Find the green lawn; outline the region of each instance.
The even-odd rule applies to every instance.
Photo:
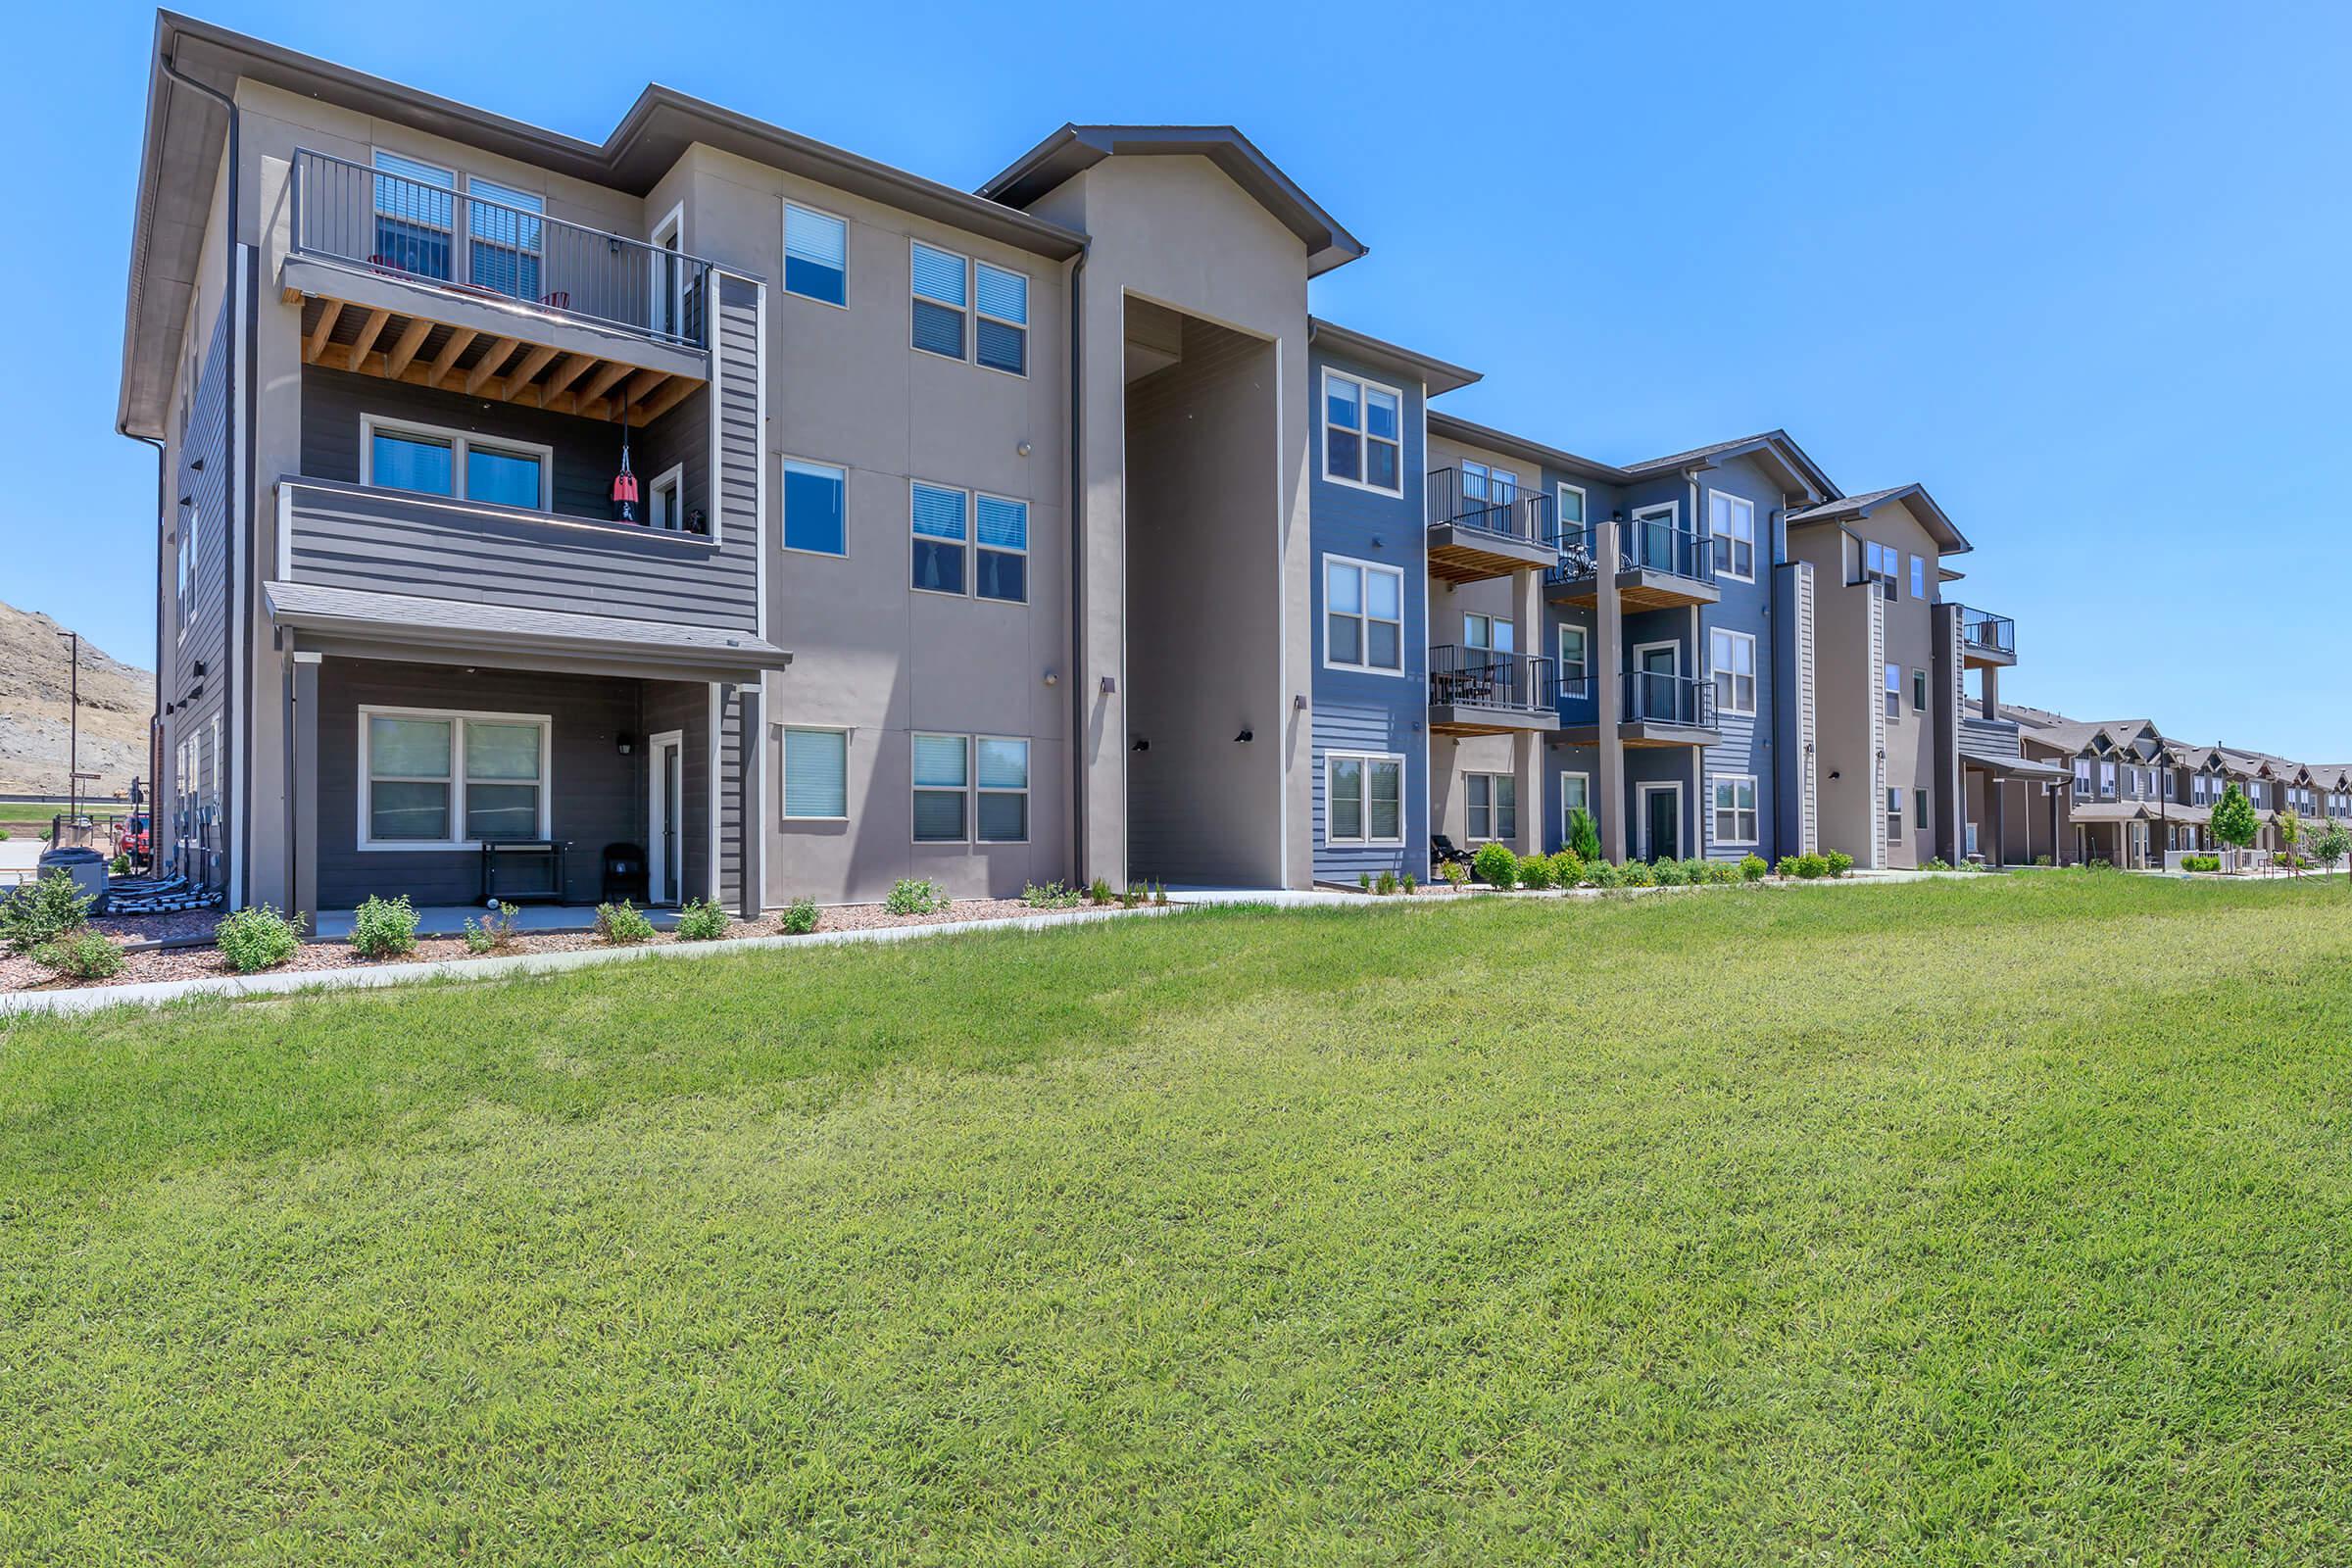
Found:
[[[2341,887],[2071,876],[1368,911],[1198,913],[1072,931],[617,967],[514,982],[0,1026],[0,1563],[2344,1563],[2352,1542],[2352,902]]]

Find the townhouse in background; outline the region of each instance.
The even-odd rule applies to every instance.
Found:
[[[166,861],[227,897],[316,911],[393,892],[443,905],[521,893],[593,903],[636,855],[656,903],[710,896],[747,914],[794,898],[871,899],[911,875],[968,897],[1059,880],[1271,888],[1430,870],[1434,842],[1556,849],[1582,807],[1613,858],[1848,851],[1865,866],[1907,866],[2011,839],[1999,780],[2037,777],[1990,681],[2016,655],[2007,623],[1943,599],[1966,539],[1918,485],[1850,496],[1778,430],[1620,466],[1432,409],[1477,372],[1309,315],[1308,284],[1364,246],[1232,127],[1064,126],[969,193],[652,86],[601,144],[556,134],[168,13],[159,17],[133,237],[119,427],[159,450],[157,794],[171,805]]]

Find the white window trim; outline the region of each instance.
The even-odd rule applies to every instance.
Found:
[[[658,532],[687,533],[684,504],[683,466],[681,462],[671,466],[647,482],[645,491],[646,505],[646,527]],[[669,526],[665,528],[655,522],[654,495],[664,486],[673,484],[676,488],[675,515]]]
[[[1743,573],[1728,565],[1715,573],[1721,578],[1752,584],[1755,580],[1755,566],[1757,556],[1757,509],[1753,501],[1733,492],[1718,490],[1710,487],[1707,491],[1710,539],[1713,535],[1713,505],[1718,496],[1732,505],[1733,512],[1743,505],[1748,512],[1749,538],[1745,541],[1750,551],[1749,569]],[[1726,554],[1736,563],[1737,535],[1727,534],[1734,542],[1734,548]]]
[[[1680,827],[1687,818],[1687,804],[1684,800],[1682,780],[1664,782],[1644,781],[1637,783],[1637,820],[1641,835],[1640,859],[1648,860],[1656,859],[1656,849],[1649,841],[1649,798],[1659,792],[1671,792],[1676,799],[1677,850],[1683,849],[1680,843]]]
[[[976,524],[972,493],[968,488],[913,477],[907,480],[909,553],[907,557],[906,582],[911,593],[927,596],[968,601],[972,599],[976,576],[975,563],[972,557]],[[912,548],[916,540],[928,540],[938,545],[952,542],[927,534],[916,534],[913,529],[913,490],[917,485],[943,491],[956,491],[964,497],[964,536],[958,543],[965,555],[962,591],[954,593],[915,586],[912,579]]]
[[[851,220],[845,216],[788,197],[783,199],[780,234],[786,248],[783,254],[788,260],[790,212],[795,209],[843,223],[844,237],[843,285],[844,300],[838,303],[796,291],[780,283],[781,291],[790,297],[802,299],[827,308],[845,311],[849,309],[850,282],[849,270],[849,252],[853,235]],[[911,338],[911,309],[909,315],[909,330]],[[788,276],[788,265],[781,270]]]
[[[1030,573],[1026,564],[1031,553],[1026,542],[1029,534],[1031,503],[1027,499],[975,490],[970,493],[967,519],[972,555],[967,575],[970,586],[968,597],[986,603],[1026,606],[1029,602]],[[979,594],[978,589],[978,556],[984,550],[998,554],[1017,555],[1023,559],[1023,596],[1016,600]],[[983,544],[979,538],[978,505],[982,498],[1019,507],[1022,511],[1024,544],[1017,550],[1000,546]],[[845,492],[845,530],[846,526],[846,496]]]
[[[846,822],[852,820],[846,808],[851,798],[849,789],[850,752],[856,730],[850,726],[785,722],[778,724],[778,747],[779,821],[784,823]],[[843,775],[845,811],[838,815],[796,814],[789,809],[788,758],[791,734],[796,731],[840,734],[843,738]]]
[[[1718,637],[1736,643],[1744,641],[1749,651],[1750,671],[1747,676],[1750,683],[1749,702],[1745,708],[1717,701],[1718,715],[1756,716],[1760,706],[1760,675],[1759,653],[1755,634],[1717,627],[1709,629],[1710,685],[1717,673],[1731,676],[1733,692],[1737,694],[1739,677],[1735,669],[1717,669],[1714,664],[1713,644]]]
[[[1584,770],[1561,770],[1559,774],[1560,788],[1559,826],[1563,846],[1569,843],[1572,812],[1574,808],[1568,799],[1567,780],[1578,779],[1584,782],[1586,801],[1585,809],[1593,816],[1596,829],[1598,824],[1597,813],[1593,811],[1592,801],[1592,773]]]
[[[1462,615],[1462,647],[1466,651],[1516,656],[1519,651],[1516,646],[1516,615],[1475,612],[1464,612]],[[1470,626],[1473,621],[1486,622],[1488,641],[1484,644],[1472,642]],[[1512,644],[1506,648],[1497,648],[1494,643],[1494,630],[1497,625],[1508,628]]]
[[[479,851],[481,841],[458,836],[438,841],[373,840],[370,830],[370,718],[376,716],[451,721],[450,823],[453,833],[462,832],[466,819],[465,723],[468,721],[535,725],[539,732],[539,807],[535,837],[549,839],[554,788],[551,715],[371,705],[363,705],[358,708],[357,850],[367,853],[434,853]]]
[[[649,231],[649,294],[659,294],[662,285],[662,252],[667,251],[682,259],[685,251],[683,231],[683,206],[681,202],[675,205]],[[671,272],[668,303],[669,320],[682,331],[685,319],[686,268],[679,266]],[[664,243],[665,236],[675,236],[674,252]]]
[[[778,472],[779,548],[788,553],[805,555],[823,560],[847,560],[850,556],[851,533],[849,500],[850,469],[848,466],[791,453],[780,454]],[[842,514],[843,548],[840,552],[819,551],[790,545],[788,541],[788,489],[789,466],[796,463],[808,466],[828,469],[840,474],[842,489]],[[908,489],[909,509],[909,536],[911,540],[911,508],[912,492],[911,481]],[[911,569],[909,565],[909,585],[911,589]]]
[[[1651,673],[1643,666],[1642,656],[1647,652],[1661,648],[1669,649],[1675,656],[1673,668],[1671,673],[1678,681],[1682,676],[1681,643],[1678,638],[1635,644],[1632,649],[1632,671],[1636,674]]]
[[[1024,299],[1031,302],[1033,314],[1036,279],[1024,270],[993,262],[983,262],[976,257],[971,259],[968,291],[970,300],[971,331],[971,364],[981,369],[1025,380],[1030,377],[1026,368],[1031,362],[1030,321],[1017,321],[989,313],[981,307],[979,291],[979,269],[984,266],[1004,273],[1021,277],[1024,283]],[[984,363],[978,356],[977,323],[983,319],[1018,329],[1023,333],[1023,369],[1014,371]]]
[[[1366,848],[1400,847],[1405,843],[1406,798],[1405,760],[1401,754],[1335,750],[1324,753],[1324,841],[1326,845]],[[1361,814],[1362,834],[1354,837],[1341,837],[1332,832],[1332,800],[1331,771],[1334,760],[1351,760],[1364,764]],[[1397,834],[1392,838],[1371,836],[1371,798],[1369,765],[1374,763],[1395,763],[1397,769],[1398,783]]]
[[[909,236],[907,254],[909,271],[908,345],[910,352],[918,352],[935,359],[949,358],[915,343],[912,309],[917,301],[943,310],[956,308],[917,292],[914,283],[914,251],[917,246],[956,258],[962,264],[964,280],[964,304],[960,307],[964,319],[961,354],[956,362],[971,365],[976,348],[975,333],[972,323],[974,309],[974,278],[971,255],[914,236]]]
[[[1564,692],[1570,678],[1570,662],[1566,654],[1566,639],[1572,633],[1582,638],[1584,645],[1583,656],[1576,665],[1580,673],[1575,678],[1585,682],[1585,696],[1592,696],[1591,682],[1593,673],[1592,665],[1592,630],[1577,622],[1564,620],[1555,627],[1555,676]]]
[[[372,474],[372,442],[378,431],[396,435],[410,435],[450,443],[453,455],[452,494],[444,496],[381,485],[390,493],[423,496],[473,507],[499,507],[507,504],[477,500],[465,494],[471,448],[477,444],[492,451],[536,457],[539,463],[539,503],[535,512],[552,514],[554,460],[552,445],[477,434],[458,429],[366,412],[361,416],[360,482],[364,487],[378,488]]]
[[[971,841],[977,848],[1030,844],[1034,825],[1032,816],[1036,747],[1033,738],[1021,736],[975,734],[970,739],[969,767],[971,798],[968,814]],[[990,741],[1020,744],[1024,750],[1024,784],[1017,790],[1000,786],[987,786],[980,783],[979,746]],[[979,834],[978,808],[982,795],[1016,795],[1024,798],[1024,833],[1020,839],[983,838]]]
[[[918,850],[951,846],[971,846],[976,830],[972,799],[977,770],[975,742],[969,733],[909,730],[907,734],[909,832],[909,843]],[[959,787],[925,785],[915,782],[914,756],[916,742],[923,738],[960,740],[964,748],[964,783]],[[924,839],[915,835],[915,801],[920,794],[948,792],[959,792],[964,798],[964,833],[957,839]]]
[[[1929,702],[1922,699],[1932,700],[1932,684],[1929,679],[1929,673],[1926,669],[1914,666],[1910,672],[1911,677],[1909,699],[1911,712],[1923,714],[1929,710]]]
[[[1318,629],[1325,668],[1394,678],[1406,677],[1408,662],[1404,628],[1407,622],[1404,574],[1399,567],[1328,552],[1322,558],[1322,622]],[[1397,580],[1398,667],[1334,661],[1330,651],[1329,622],[1332,612],[1329,600],[1330,567],[1336,564],[1395,576]],[[1369,613],[1369,591],[1363,596],[1364,610],[1355,617],[1363,623],[1365,634],[1359,641],[1359,649],[1368,653],[1368,628],[1376,618]]]
[[[1709,829],[1714,845],[1726,848],[1754,848],[1761,843],[1761,796],[1758,776],[1753,774],[1717,773],[1710,775]],[[1720,819],[1726,809],[1718,804],[1715,791],[1726,785],[1737,786],[1746,784],[1753,805],[1747,809],[1755,818],[1755,834],[1749,837],[1722,836],[1719,831]],[[1740,812],[1735,792],[1735,804],[1730,812],[1736,822]]]
[[[1578,510],[1581,515],[1577,527],[1589,530],[1592,525],[1590,514],[1590,498],[1586,487],[1562,481],[1556,485],[1554,525],[1564,534],[1567,527],[1566,509],[1558,503],[1571,493],[1577,496],[1580,503]]]
[[[1389,498],[1401,498],[1404,493],[1405,466],[1403,461],[1405,398],[1401,390],[1349,371],[1327,367],[1323,368],[1317,408],[1318,468],[1322,478],[1330,483]],[[1359,427],[1355,432],[1359,442],[1359,451],[1368,451],[1366,444],[1375,438],[1369,432],[1369,408],[1366,393],[1379,390],[1397,399],[1398,434],[1394,444],[1397,447],[1397,486],[1392,489],[1331,473],[1329,466],[1330,383],[1334,378],[1346,380],[1358,387]],[[1367,461],[1363,466],[1367,474],[1370,466]]]
[[[1508,771],[1474,770],[1463,773],[1464,839],[1468,844],[1506,843],[1517,836],[1517,815],[1526,804],[1516,799],[1516,774]],[[1470,832],[1468,825],[1470,809],[1468,795],[1469,780],[1483,778],[1490,781],[1489,827],[1494,829],[1495,809],[1493,780],[1509,780],[1514,794],[1512,833],[1480,835]]]

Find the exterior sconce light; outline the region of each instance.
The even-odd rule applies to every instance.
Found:
[[[1234,739],[1237,744],[1245,744],[1253,741],[1253,732],[1250,728],[1244,726]]]

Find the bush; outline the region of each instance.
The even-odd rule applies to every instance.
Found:
[[[17,887],[0,906],[0,942],[21,953],[46,946],[84,926],[93,897],[80,893],[73,877],[62,869],[55,869],[31,883]]]
[[[1940,857],[1931,858],[1921,869],[1932,871],[1949,871],[1954,868]]]
[[[2034,858],[2034,865],[2040,868],[2050,868],[2053,864],[2052,857],[2047,854],[2038,854]]]
[[[479,918],[467,917],[464,922],[464,940],[469,952],[479,956],[501,951],[513,945],[516,937],[516,918],[518,911],[514,904],[501,902],[496,907]]]
[[[1359,890],[1368,894],[1372,891],[1373,883],[1372,873],[1366,869],[1365,871],[1359,871],[1358,880]]]
[[[1152,902],[1155,906],[1164,907],[1169,906],[1169,900],[1163,883],[1151,883]]]
[[[1707,864],[1707,880],[1710,885],[1731,885],[1740,880],[1741,873],[1740,867],[1734,862],[1709,860]]]
[[[1519,885],[1533,891],[1543,891],[1548,889],[1553,883],[1549,858],[1543,856],[1531,856],[1518,862],[1517,869]]]
[[[117,854],[110,862],[110,873],[114,875],[127,875],[132,867],[128,854]]]
[[[616,905],[601,904],[597,906],[594,919],[594,932],[603,942],[617,946],[638,945],[652,940],[656,933],[650,919],[625,899]]]
[[[1105,878],[1098,876],[1092,883],[1088,891],[1089,900],[1096,906],[1108,906],[1113,900],[1112,892]],[[911,909],[892,909],[897,913],[912,913],[929,912],[929,908],[944,906],[947,901],[942,897],[938,897],[935,889],[931,883],[910,884],[902,880],[898,888],[906,888],[911,885],[932,889],[937,903],[923,908]]]
[[[1782,877],[1803,880],[1814,880],[1833,874],[1834,858],[1814,853],[1783,858],[1779,865],[1779,873]]]
[[[1567,837],[1567,847],[1581,860],[1590,862],[1601,859],[1601,850],[1595,823],[1589,810],[1582,807],[1571,809]]]
[[[371,896],[354,911],[351,946],[364,958],[380,959],[408,954],[416,947],[416,932],[418,918],[406,894],[389,900]]]
[[[1518,858],[1507,846],[1497,843],[1488,843],[1478,850],[1473,858],[1472,869],[1478,879],[1501,889],[1509,889],[1517,883],[1519,872]]]
[[[215,933],[215,944],[227,965],[237,973],[248,973],[278,966],[292,957],[300,947],[302,923],[299,916],[291,920],[274,907],[266,904],[235,910],[220,922]]]
[[[1469,868],[1458,861],[1447,861],[1440,869],[1441,874],[1450,887],[1458,891],[1466,886],[1471,876]]]
[[[1843,878],[1849,875],[1855,862],[1852,856],[1843,852],[1834,850],[1827,853],[1826,857],[1816,857],[1823,859],[1828,874],[1834,877]]]
[[[97,931],[82,927],[36,948],[33,953],[34,959],[43,966],[77,980],[94,980],[112,977],[120,972],[123,965],[122,950]]]
[[[1751,853],[1743,857],[1737,868],[1740,878],[1747,882],[1759,882],[1769,874],[1771,867],[1761,857]]]
[[[1383,868],[1375,884],[1376,892],[1381,896],[1392,896],[1397,891],[1398,883],[1395,870]]]
[[[1658,885],[1655,867],[1643,861],[1632,861],[1622,868],[1619,885],[1628,888],[1646,888]]]
[[[814,932],[818,923],[818,908],[813,900],[800,899],[788,906],[777,917],[777,923],[781,932],[788,935],[803,935]]]
[[[950,901],[931,879],[898,879],[884,903],[885,911],[900,916],[927,914],[946,907]],[[1098,877],[1091,892],[1092,901],[1099,905],[1109,903],[1110,896],[1107,884]]]
[[[723,906],[713,900],[690,900],[682,906],[673,931],[678,941],[699,942],[720,940],[727,934],[730,922]]]
[[[2221,859],[2218,855],[2210,856],[2191,855],[2184,857],[2180,862],[2183,870],[2191,872],[2213,872],[2218,873],[2221,867]]]
[[[2105,858],[2093,858],[2087,861],[2087,869],[2094,871],[2107,871],[2113,869],[2112,861]]]
[[[1039,909],[1057,909],[1075,907],[1082,902],[1083,896],[1076,890],[1067,888],[1057,880],[1042,888],[1032,884],[1025,884],[1021,897],[1022,903],[1029,907]]]
[[[1404,895],[1411,896],[1417,892],[1418,883],[1413,874],[1407,872],[1400,880],[1400,888]]]
[[[1683,862],[1669,858],[1659,860],[1649,867],[1651,876],[1658,887],[1681,887],[1689,884],[1690,876]]]
[[[1624,869],[1604,859],[1593,859],[1585,865],[1582,882],[1585,886],[1601,890],[1613,889],[1624,885]]]
[[[1586,868],[1586,861],[1573,850],[1563,849],[1547,858],[1550,879],[1553,885],[1563,888],[1577,887],[1583,882]]]

